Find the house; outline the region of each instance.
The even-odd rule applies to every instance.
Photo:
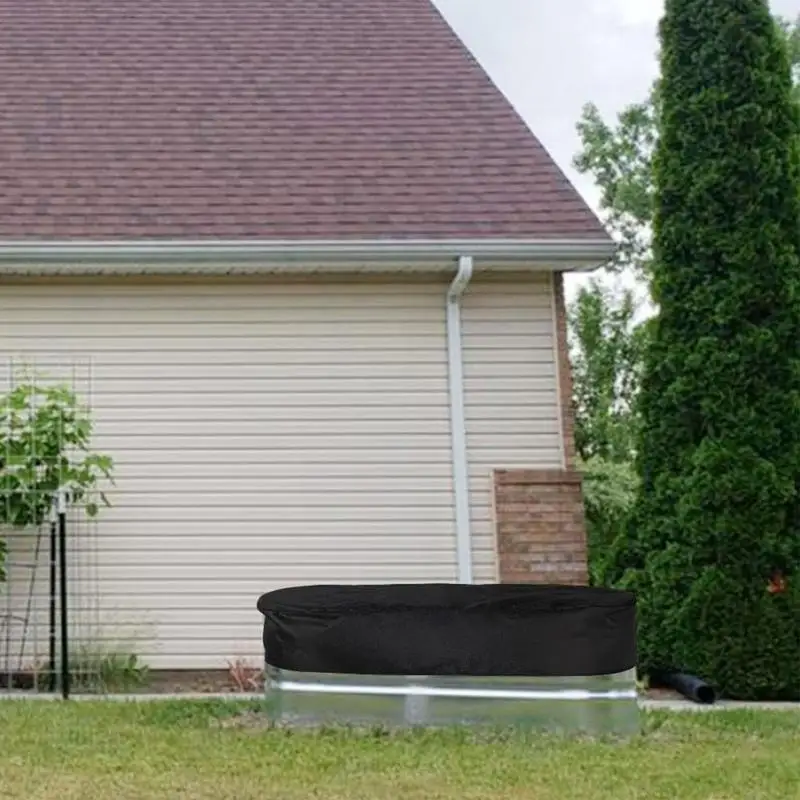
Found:
[[[596,267],[610,256],[613,244],[595,216],[429,0],[139,0],[131,2],[0,0],[0,69],[4,86],[0,125],[0,350],[8,363],[32,363],[52,380],[70,380],[93,409],[95,449],[114,457],[116,484],[92,534],[71,534],[73,614],[91,594],[107,635],[119,640],[143,628],[137,652],[156,669],[213,669],[260,652],[258,594],[283,585],[342,582],[524,581],[583,582],[586,572],[581,490],[574,463],[562,273]],[[12,567],[7,592],[17,607],[27,598],[27,573]],[[7,390],[10,371],[2,369],[0,389]],[[44,578],[34,593],[40,608]]]

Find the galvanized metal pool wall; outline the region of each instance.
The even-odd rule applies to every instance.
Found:
[[[266,666],[266,696],[268,712],[275,723],[304,725],[341,724],[396,727],[469,725],[499,728],[516,727],[546,731],[598,735],[631,736],[640,731],[635,668],[615,675],[549,678],[444,676],[375,676],[293,672]]]

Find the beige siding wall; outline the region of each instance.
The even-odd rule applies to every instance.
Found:
[[[72,380],[93,406],[97,427],[95,447],[117,458],[117,486],[111,493],[113,505],[97,526],[97,582],[107,637],[144,636],[137,649],[156,667],[223,667],[227,658],[260,656],[260,618],[254,607],[260,593],[284,585],[321,582],[448,581],[456,578],[446,368],[444,284],[273,282],[221,284],[120,284],[7,286],[0,290],[3,356],[34,359],[46,374]],[[18,569],[14,585],[16,607],[24,600],[27,573]],[[15,544],[15,559],[32,544],[29,538]],[[90,585],[74,603],[87,602]]]
[[[549,274],[531,274],[524,276],[500,276],[490,279],[475,279],[463,301],[463,322],[465,394],[474,551],[474,576],[477,581],[497,581],[496,546],[492,513],[492,469],[497,468],[526,467],[561,468],[563,463],[555,350],[552,280]]]
[[[260,658],[260,619],[254,607],[258,594],[283,585],[323,582],[446,581],[456,580],[443,281],[308,281],[151,281],[5,285],[0,288],[0,352],[8,361],[0,373],[0,390],[8,387],[10,360],[33,360],[45,375],[71,381],[91,404],[97,425],[95,448],[115,456],[117,485],[98,525],[73,525],[73,572],[84,576],[72,599],[84,627],[75,634],[138,650],[154,668],[217,668],[238,657]],[[464,301],[465,380],[476,580],[493,581],[497,576],[491,505],[491,468],[561,466],[550,281],[545,277],[475,279]],[[35,585],[38,633],[28,639],[25,654],[44,653],[46,566]],[[29,572],[17,567],[12,581],[11,604],[19,612],[26,602]],[[12,543],[14,561],[29,561],[36,540],[17,536]]]

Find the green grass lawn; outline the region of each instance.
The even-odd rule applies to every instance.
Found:
[[[778,799],[800,798],[800,712],[728,712],[645,715],[643,735],[627,742],[572,740],[526,734],[478,735],[463,731],[415,732],[384,735],[341,731],[291,732],[241,724],[231,719],[233,705],[214,702],[107,703],[0,701],[0,799],[9,800],[285,800],[316,798],[359,800],[463,800],[625,800],[631,798],[682,800]]]

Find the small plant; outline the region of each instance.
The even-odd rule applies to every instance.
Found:
[[[73,689],[77,691],[106,693],[127,692],[146,686],[149,676],[149,669],[135,653],[114,650],[106,651],[89,646],[82,646],[71,660],[70,669]]]
[[[238,691],[243,692],[259,691],[263,686],[264,682],[264,669],[250,665],[243,659],[238,659],[233,662],[228,661],[230,679]]]
[[[95,491],[101,479],[107,479],[113,486],[113,461],[109,456],[93,453],[90,448],[93,427],[89,410],[79,402],[75,393],[68,386],[47,384],[33,377],[29,377],[0,399],[0,527],[25,528],[38,526],[48,520],[56,494],[61,491],[72,506],[82,508],[89,517],[97,516],[100,505],[110,505],[105,493]],[[0,581],[4,580],[6,544],[0,537]]]

